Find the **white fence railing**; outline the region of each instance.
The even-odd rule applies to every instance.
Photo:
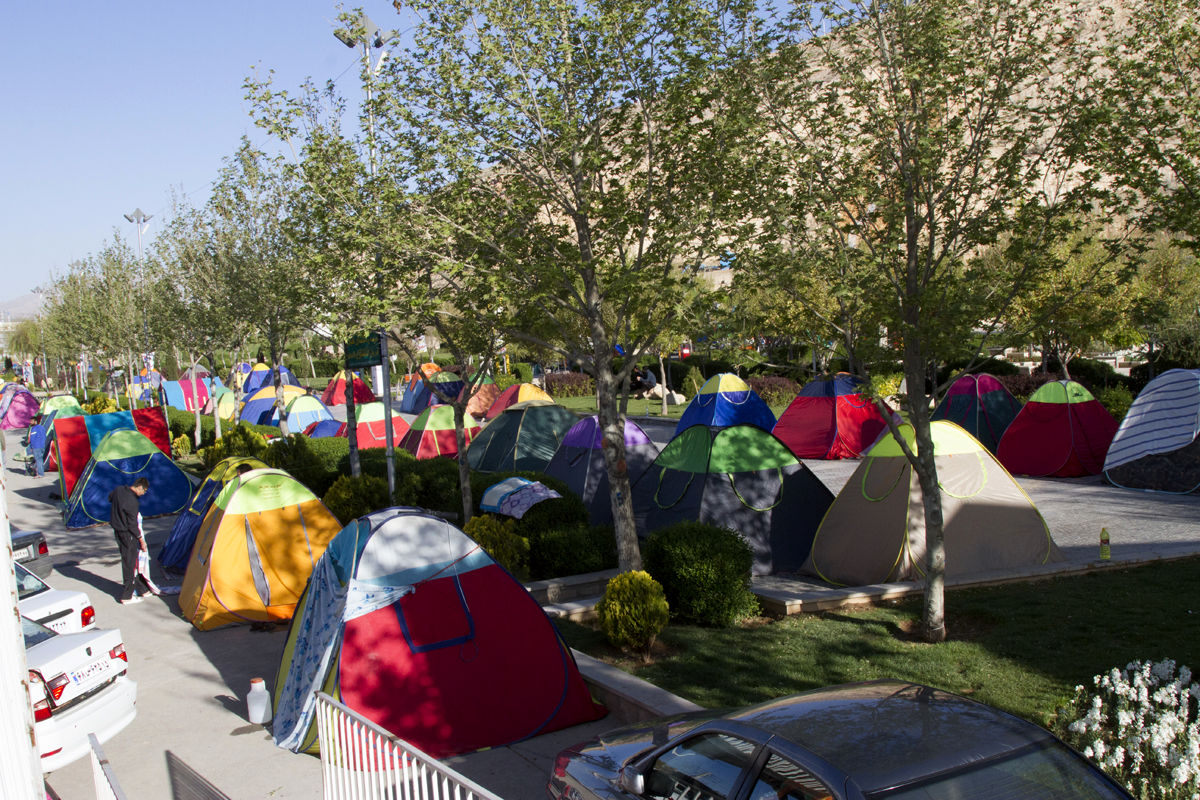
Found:
[[[318,693],[316,708],[325,800],[503,800],[496,795],[471,781],[415,747],[397,738],[326,694]]]
[[[97,800],[127,800],[106,757],[95,734],[89,734],[88,738],[91,746],[90,755],[93,773],[95,793]]]

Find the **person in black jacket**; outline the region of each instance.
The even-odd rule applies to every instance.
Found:
[[[120,486],[113,490],[108,496],[111,506],[110,519],[121,555],[123,585],[120,601],[124,605],[140,602],[143,597],[137,593],[137,581],[141,581],[143,593],[152,593],[152,587],[138,574],[137,567],[139,553],[146,550],[146,544],[142,533],[140,521],[140,498],[146,494],[149,486],[148,479],[139,477],[131,486]]]

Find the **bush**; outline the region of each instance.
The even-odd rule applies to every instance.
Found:
[[[1129,380],[1126,376],[1120,375],[1109,363],[1085,358],[1078,357],[1071,360],[1067,365],[1072,379],[1080,383],[1093,392],[1097,392],[1107,386],[1122,385],[1127,385]]]
[[[646,569],[663,587],[675,617],[704,625],[727,627],[758,612],[758,600],[749,590],[753,554],[748,544],[736,532],[696,522],[681,522],[653,532],[643,545],[643,556]]]
[[[118,402],[114,399],[101,393],[97,393],[83,406],[85,413],[89,415],[108,413],[114,412],[119,410]]]
[[[763,376],[761,377],[752,377],[747,380],[748,385],[770,406],[788,406],[796,397],[800,388],[795,381],[788,378],[773,376]]]
[[[418,460],[410,457],[405,464],[405,473],[413,476],[418,480],[417,504],[424,508],[445,511],[461,512],[462,504],[457,461],[452,459],[440,458]],[[401,472],[397,462],[397,473]]]
[[[544,387],[547,393],[556,398],[573,397],[584,397],[594,395],[595,391],[593,378],[585,373],[573,372],[548,372],[543,374]]]
[[[262,458],[270,466],[286,471],[320,497],[324,496],[341,473],[336,470],[344,449],[348,451],[348,440],[344,448],[330,442],[335,441],[336,437],[311,439],[300,434],[295,434],[272,441]]]
[[[633,571],[617,575],[608,582],[604,595],[596,607],[599,623],[610,643],[617,647],[648,653],[655,640],[669,622],[670,609],[662,586],[644,571]]]
[[[359,517],[390,505],[386,480],[368,475],[361,475],[357,477],[343,475],[338,477],[323,497],[323,501],[326,506],[344,526]]]
[[[694,397],[699,391],[705,382],[704,375],[698,367],[694,366],[689,366],[680,385],[680,391],[688,398]]]
[[[592,572],[615,568],[618,564],[617,551],[613,528],[609,526],[576,525],[558,526],[529,531],[528,538],[530,545],[529,567],[531,580],[542,580]]]
[[[489,514],[483,514],[474,517],[464,526],[463,531],[474,540],[495,560],[521,581],[527,581],[529,576],[530,542],[516,532],[515,520],[505,519]]]
[[[1132,404],[1134,397],[1130,390],[1124,385],[1115,385],[1101,389],[1096,395],[1097,400],[1107,409],[1118,422],[1122,421]]]
[[[1077,685],[1072,701],[1058,712],[1057,726],[1059,735],[1094,761],[1111,777],[1123,784],[1137,798],[1193,798],[1200,789],[1200,722],[1197,718],[1197,699],[1200,695],[1200,685],[1193,683],[1191,670],[1170,660],[1159,662],[1130,662],[1123,671],[1116,668],[1093,678],[1094,692]]]
[[[252,429],[250,425],[240,423],[225,431],[221,439],[215,442],[210,446],[202,449],[198,452],[202,456],[206,468],[210,469],[223,459],[233,456],[251,456],[262,459],[267,446],[265,437],[261,434]]]
[[[494,383],[498,391],[502,392],[511,386],[520,382],[515,374],[511,374],[498,372],[492,376]]]
[[[511,362],[511,371],[516,378],[516,382],[521,383],[527,383],[532,382],[533,376],[533,369],[532,364],[525,362]]]
[[[173,453],[177,456],[186,456],[191,454],[192,450],[192,440],[187,434],[178,436],[173,439],[171,444]]]

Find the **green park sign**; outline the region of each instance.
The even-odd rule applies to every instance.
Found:
[[[346,365],[348,369],[353,369],[370,367],[382,364],[383,360],[380,332],[370,332],[353,336],[345,345]]]

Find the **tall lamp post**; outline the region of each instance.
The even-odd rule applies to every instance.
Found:
[[[137,231],[138,253],[138,262],[141,267],[143,260],[143,236],[148,227],[149,220],[154,216],[146,214],[138,207],[133,212],[124,214],[125,219],[134,224]],[[148,322],[145,315],[145,311],[143,307],[143,332],[146,346],[149,347],[148,336]],[[136,404],[132,390],[133,385],[132,376],[132,366],[129,384],[131,388],[130,398],[131,406]]]
[[[389,36],[363,12],[353,19],[355,30],[337,29],[334,33],[335,37],[349,48],[361,47],[363,62],[369,72],[365,85],[367,100],[368,124],[368,169],[372,180],[376,174],[375,154],[373,91],[373,79],[381,67],[387,55],[383,47]],[[380,382],[382,387],[385,413],[386,461],[389,496],[395,492],[394,441],[390,364],[387,351],[387,333],[384,327],[385,317],[381,312],[380,319],[381,324],[378,334],[381,347]],[[383,289],[382,253],[377,244],[375,255],[376,271]],[[380,50],[378,58],[372,64],[371,49]],[[353,389],[353,374],[351,370],[349,383],[351,393]]]
[[[43,317],[44,315],[44,304],[47,291],[45,287],[39,286],[32,289],[33,293],[38,295],[41,300],[39,307],[37,319],[39,332],[39,342],[42,356],[43,376],[43,384],[47,391],[50,387],[48,371],[48,363],[45,350]]]

